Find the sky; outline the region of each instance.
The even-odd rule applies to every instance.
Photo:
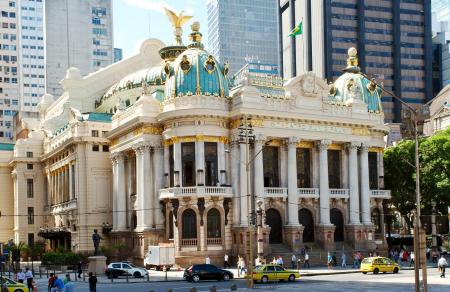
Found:
[[[137,52],[142,41],[148,38],[158,38],[166,44],[173,44],[173,29],[163,9],[164,5],[165,6],[176,11],[184,10],[184,14],[194,16],[189,22],[183,26],[183,40],[186,45],[189,42],[187,37],[190,32],[190,24],[194,21],[200,21],[200,31],[203,35],[203,44],[207,45],[207,11],[206,6],[207,0],[113,0],[114,47],[123,49],[123,58],[129,57]]]

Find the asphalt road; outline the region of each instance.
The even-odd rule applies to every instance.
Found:
[[[316,292],[343,291],[353,291],[400,292],[414,291],[414,275],[413,271],[402,271],[398,274],[381,274],[375,275],[371,274],[363,275],[359,273],[353,274],[326,275],[320,276],[304,277],[294,283],[280,283],[258,284],[254,287],[259,291],[271,291],[275,290],[284,291],[312,291]],[[196,283],[190,283],[182,281],[170,282],[131,283],[99,284],[96,291],[120,292],[124,291],[143,292],[166,292],[170,287],[174,292],[185,291],[189,291],[193,287],[197,287],[198,291],[209,291],[209,287],[216,286],[218,291],[229,291],[231,285],[236,284],[239,291],[246,291],[246,280],[234,280],[229,282],[220,282],[212,281]],[[441,279],[436,269],[428,270],[429,292],[446,292],[450,291],[450,278]],[[77,282],[77,292],[82,292],[89,291],[87,283]],[[38,291],[46,291],[45,285],[42,281]]]

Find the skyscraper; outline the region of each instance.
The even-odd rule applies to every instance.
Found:
[[[265,64],[274,65],[278,64],[277,8],[276,0],[208,0],[207,6],[209,47],[211,54],[216,56],[221,63],[229,62],[231,75],[235,73],[250,61],[258,61]]]
[[[114,57],[113,53],[112,8],[111,0],[72,0],[68,1],[54,0],[45,0],[45,27],[46,49],[46,91],[55,96],[62,94],[62,89],[58,82],[64,78],[67,69],[72,66],[80,69],[82,76],[93,72],[112,63]]]
[[[123,59],[123,50],[120,48],[114,48],[114,62],[117,62]]]
[[[18,6],[19,8],[18,1],[13,0],[9,1],[0,1],[1,21],[0,33],[1,37],[1,42],[0,53],[1,57],[0,62],[0,142],[10,141],[13,136],[12,124],[13,126],[13,116],[19,109],[19,102],[20,96],[19,92],[18,69]]]
[[[321,77],[334,81],[345,66],[347,49],[352,46],[358,49],[360,66],[362,71],[383,81],[385,87],[412,105],[416,105],[432,98],[432,52],[431,29],[431,5],[429,0],[317,0],[279,0],[280,62],[284,78],[288,78],[306,71],[313,71]],[[386,122],[401,122],[401,104],[387,95],[382,99]],[[293,38],[287,35],[302,20],[304,34]]]
[[[432,10],[432,20],[433,42],[433,96],[436,96],[441,90],[444,87],[450,83],[450,47],[448,42],[450,41],[450,0],[431,0]]]

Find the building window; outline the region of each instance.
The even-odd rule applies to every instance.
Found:
[[[27,164],[27,168],[28,170],[32,170],[33,168],[33,164]]]
[[[109,152],[109,146],[107,145],[103,145],[102,148],[103,152]]]
[[[334,188],[338,189],[341,188],[341,177],[340,173],[341,167],[341,163],[340,152],[342,151],[336,150],[328,150],[328,168],[329,184],[329,188]]]
[[[375,190],[379,188],[378,185],[378,156],[376,152],[370,152],[368,153],[369,171],[369,179],[370,189],[374,189]]]
[[[33,152],[27,152],[27,158],[33,158]]]
[[[174,147],[175,146],[171,145],[169,147],[169,181],[170,187],[174,187]]]
[[[264,187],[279,187],[279,168],[278,147],[267,146],[263,148],[263,158],[264,180]]]
[[[205,153],[205,185],[208,186],[216,186],[219,181],[218,179],[218,175],[217,148],[217,143],[211,142],[206,142],[204,143]]]
[[[183,178],[182,183],[183,181],[183,187],[191,186],[195,186],[196,184],[196,177],[195,154],[195,143],[193,142],[189,142],[187,143],[183,143],[181,144],[182,160],[182,174]]]
[[[108,132],[109,131],[102,131],[102,137],[106,137]]]
[[[298,148],[296,149],[297,171],[297,187],[300,188],[309,188],[311,187],[310,178],[310,149],[304,148]]]
[[[92,130],[91,134],[92,132],[92,137],[99,137],[99,133],[98,130]]]
[[[29,233],[28,236],[28,247],[30,247],[34,246],[34,235],[33,233]]]
[[[27,197],[29,198],[33,198],[34,196],[34,186],[33,179],[27,179]]]
[[[185,239],[197,239],[197,231],[196,212],[191,209],[187,209],[183,212],[182,217],[182,238]]]
[[[34,208],[32,207],[28,207],[28,224],[34,224]]]
[[[99,145],[93,145],[92,148],[92,150],[98,152],[99,150]]]
[[[220,238],[221,236],[221,225],[220,212],[215,208],[213,208],[208,211],[207,216],[207,238]]]

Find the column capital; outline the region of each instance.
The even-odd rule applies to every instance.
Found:
[[[139,143],[135,145],[133,145],[132,149],[135,151],[136,155],[136,156],[141,155],[143,155],[145,151],[146,152],[151,150],[151,145],[147,143]]]
[[[332,145],[331,140],[327,139],[324,139],[316,142],[316,146],[320,151],[324,151],[328,149],[329,145]]]
[[[239,144],[240,138],[238,134],[239,133],[235,133],[230,136],[231,145],[235,145]]]
[[[361,146],[359,148],[361,152],[367,152],[369,148],[369,146],[365,143],[361,143]]]
[[[297,145],[300,141],[301,139],[299,137],[293,136],[291,137],[289,137],[286,141],[286,143],[288,146],[293,145],[297,146]]]
[[[360,146],[361,148],[361,142],[353,141],[351,142],[350,142],[346,144],[346,148],[350,150],[357,150]]]
[[[255,135],[255,140],[254,140],[256,144],[264,144],[267,140],[267,136],[266,136],[262,134],[259,134]]]

